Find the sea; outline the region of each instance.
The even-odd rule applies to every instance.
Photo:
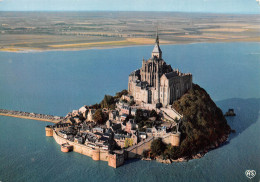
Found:
[[[31,182],[42,181],[65,181],[110,182],[114,181],[123,182],[170,182],[174,181],[203,182],[229,182],[260,181],[260,121],[259,117],[260,103],[260,43],[242,42],[244,43],[205,43],[174,45],[161,45],[164,60],[174,68],[178,68],[181,72],[193,74],[193,82],[198,84],[206,90],[218,106],[225,112],[230,108],[235,109],[236,116],[227,118],[228,124],[237,132],[230,135],[228,142],[218,148],[207,153],[203,158],[181,163],[163,164],[153,161],[127,160],[124,165],[116,169],[109,167],[105,161],[94,161],[89,157],[74,152],[68,153],[62,153],[59,146],[52,137],[46,137],[44,127],[50,123],[45,122],[0,116],[0,182],[15,181],[27,181]],[[95,49],[76,51],[55,51],[18,53],[10,52],[0,52],[0,108],[5,109],[64,116],[69,112],[84,105],[99,103],[106,94],[113,95],[117,92],[127,88],[128,76],[130,72],[141,67],[142,59],[150,59],[153,46],[138,46],[131,47],[108,49]],[[256,175],[250,179],[244,173],[248,170],[254,170]]]

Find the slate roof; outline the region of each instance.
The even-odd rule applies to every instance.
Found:
[[[136,76],[140,74],[140,69],[139,69],[137,70],[136,70],[130,73],[130,77],[131,76],[137,75]]]
[[[157,43],[154,47],[153,51],[151,52],[156,53],[162,53],[162,52],[159,45]]]
[[[168,72],[170,73],[165,73],[165,75],[167,78],[168,79],[172,78],[173,77],[177,76],[179,75],[175,72]]]
[[[114,124],[112,127],[114,131],[119,130],[117,129],[121,129],[121,124]]]

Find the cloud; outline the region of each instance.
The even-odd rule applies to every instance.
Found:
[[[258,4],[259,6],[260,4],[260,0],[256,0],[256,1]]]

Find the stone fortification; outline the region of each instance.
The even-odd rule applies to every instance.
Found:
[[[177,133],[171,133],[164,135],[166,136],[161,137],[163,142],[167,144],[171,144],[173,146],[178,146],[180,145],[180,141],[181,133],[179,132],[175,132]]]
[[[152,141],[159,137],[154,137],[152,136],[143,141],[138,143],[138,144],[131,147],[130,147],[126,150],[128,154],[128,158],[135,158],[142,155],[143,151],[145,150],[149,150],[151,146]],[[180,144],[180,139],[181,135],[180,132],[176,132],[178,133],[171,133],[167,134],[159,138],[162,138],[163,142],[167,144],[171,144],[173,146],[179,146]]]
[[[99,161],[100,159],[100,150],[98,149],[96,150],[92,150],[92,159],[96,161]]]
[[[69,143],[67,144],[73,145],[73,151],[81,154],[86,155],[96,160],[99,158],[99,160],[106,161],[108,161],[108,151],[97,149],[73,142],[70,141],[66,139],[59,136],[58,135],[54,130],[53,132],[53,136],[56,142],[60,145],[64,143]]]
[[[151,137],[147,138],[147,139],[143,141],[138,143],[138,144],[131,147],[130,147],[126,150],[128,154],[128,158],[135,158],[142,155],[143,151],[145,150],[149,150],[151,146],[151,144],[154,139],[154,137]]]
[[[45,127],[46,136],[53,136],[53,130],[52,126],[49,125]]]
[[[112,167],[116,168],[124,164],[124,153],[120,154],[120,153],[113,154],[109,154],[109,153],[107,150],[103,150],[99,148],[94,148],[84,145],[73,142],[59,136],[56,131],[54,131],[52,127],[48,126],[46,128],[45,126],[46,136],[53,136],[56,142],[60,145],[65,144],[63,143],[68,143],[68,144],[73,146],[73,151],[90,157],[94,160],[97,161],[101,160],[102,161],[108,161],[108,165]]]
[[[108,157],[108,165],[114,168],[116,168],[124,164],[124,153],[112,153],[114,154],[109,154]]]

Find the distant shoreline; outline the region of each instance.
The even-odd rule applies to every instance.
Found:
[[[132,45],[128,44],[130,45],[125,45],[117,46],[119,45],[101,46],[84,47],[74,48],[76,47],[60,48],[53,48],[47,49],[41,48],[43,49],[37,48],[0,48],[0,52],[4,52],[21,53],[32,53],[56,51],[75,51],[92,50],[111,49],[116,49],[120,48],[133,47],[147,46],[151,46],[154,44],[140,44]],[[228,41],[218,41],[192,42],[173,43],[161,44],[164,45],[186,45],[191,44],[210,43],[259,43],[259,41],[258,40],[250,41],[236,40],[238,41],[230,41],[226,40]]]

